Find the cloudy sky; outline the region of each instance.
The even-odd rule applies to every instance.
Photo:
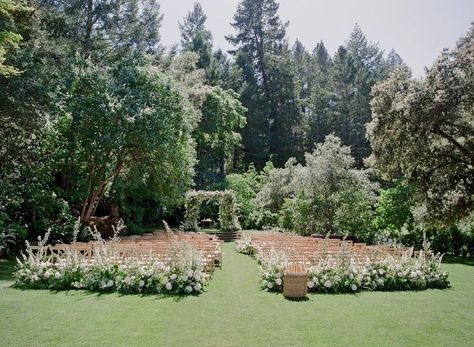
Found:
[[[453,47],[457,39],[465,33],[474,19],[474,0],[301,0],[279,0],[281,18],[290,22],[288,33],[291,44],[297,37],[305,45],[308,50],[312,50],[318,41],[323,40],[331,55],[347,39],[355,23],[359,23],[370,41],[379,42],[381,47],[387,52],[393,47],[412,69],[415,75],[422,76],[425,66],[429,66],[444,47]],[[199,0],[207,16],[207,26],[213,33],[215,46],[225,49],[231,48],[223,36],[233,32],[230,22],[237,6],[238,0]],[[180,37],[178,23],[192,7],[195,0],[160,0],[161,8],[164,18],[161,29],[162,43],[166,45],[172,45],[179,42]]]

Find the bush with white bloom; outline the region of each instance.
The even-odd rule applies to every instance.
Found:
[[[237,252],[245,254],[253,254],[253,250],[252,245],[251,238],[249,234],[242,233],[240,239],[236,240],[235,244],[235,248]]]
[[[282,291],[283,279],[282,281],[284,270],[287,266],[288,260],[284,253],[271,250],[267,257],[261,260],[261,271],[262,277],[261,284],[262,288],[268,291],[274,290],[278,291]]]
[[[309,291],[331,293],[356,292],[362,290],[416,290],[430,288],[444,288],[449,287],[448,274],[440,271],[441,256],[433,254],[428,250],[424,250],[416,257],[405,256],[397,258],[388,255],[384,258],[365,262],[357,262],[338,259],[323,259],[308,268],[308,279],[307,286]],[[273,251],[264,257],[258,257],[261,264],[261,280],[262,288],[266,290],[283,291],[283,273],[288,263],[283,253]]]
[[[99,243],[100,249],[95,249],[95,256],[91,258],[84,257],[73,249],[69,249],[63,258],[55,258],[46,255],[45,240],[40,240],[38,251],[34,253],[27,243],[27,255],[23,255],[23,261],[18,260],[18,269],[15,274],[16,286],[27,288],[50,289],[60,290],[81,288],[91,291],[102,291],[126,293],[182,293],[186,294],[202,292],[203,287],[209,275],[202,271],[202,261],[199,253],[185,246],[175,246],[169,254],[169,259],[165,262],[151,257],[143,258],[129,257],[124,259],[114,256],[110,245]]]

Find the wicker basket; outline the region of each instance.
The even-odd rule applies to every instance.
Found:
[[[307,290],[307,284],[308,280],[307,273],[306,269],[302,266],[298,264],[290,264],[283,277],[283,293],[285,297],[294,298],[302,298],[306,296]]]

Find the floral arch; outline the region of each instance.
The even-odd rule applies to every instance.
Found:
[[[201,204],[205,201],[217,201],[219,204],[219,219],[221,230],[232,231],[238,230],[241,228],[238,220],[239,211],[234,192],[230,190],[216,191],[191,190],[186,193],[185,214],[185,220],[183,224],[184,230],[192,230],[194,231],[199,230],[198,222]]]

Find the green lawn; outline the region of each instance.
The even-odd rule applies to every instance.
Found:
[[[217,270],[205,293],[197,297],[122,296],[114,294],[97,295],[81,291],[57,292],[13,289],[9,287],[12,282],[10,274],[14,262],[0,263],[0,346],[69,346],[73,345],[94,346],[112,345],[117,346],[271,346],[345,345],[374,346],[410,346],[427,345],[473,346],[474,338],[474,267],[472,262],[457,263],[452,260],[442,266],[449,271],[452,288],[444,290],[429,290],[417,292],[366,292],[355,295],[332,295],[310,294],[308,301],[287,301],[282,295],[263,292],[258,287],[258,268],[254,259],[234,252],[232,242],[224,245],[224,265],[222,270]]]

